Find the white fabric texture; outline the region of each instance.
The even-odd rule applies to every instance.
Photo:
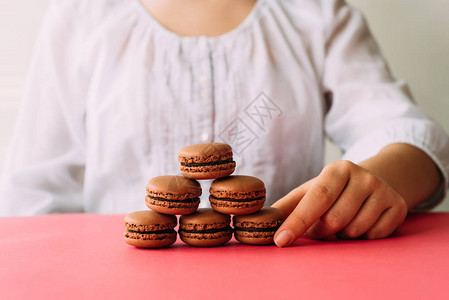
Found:
[[[258,1],[250,14],[236,29],[217,37],[182,37],[167,30],[153,18],[137,0],[55,0],[48,11],[39,36],[11,146],[6,161],[1,188],[0,215],[30,215],[48,213],[73,212],[124,213],[145,208],[145,184],[151,177],[169,174],[180,174],[177,153],[183,147],[190,144],[214,141],[231,143],[235,151],[236,173],[260,177],[267,186],[267,206],[297,186],[318,174],[323,166],[323,140],[326,133],[344,152],[344,159],[359,162],[375,154],[384,146],[398,142],[411,144],[424,150],[436,162],[444,177],[444,185],[427,206],[440,201],[447,189],[449,166],[449,138],[438,125],[427,117],[414,105],[404,83],[393,79],[361,14],[343,1],[333,0]],[[208,182],[203,182],[202,206],[208,206]]]

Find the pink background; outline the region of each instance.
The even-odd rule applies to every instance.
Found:
[[[225,299],[315,299],[320,298],[355,299],[448,299],[444,291],[449,273],[449,214],[435,214],[411,215],[393,237],[384,240],[328,241],[314,241],[304,238],[297,241],[292,247],[280,249],[274,246],[250,246],[238,244],[233,240],[228,246],[213,248],[197,248],[186,246],[179,239],[173,248],[146,250],[129,246],[123,242],[123,215],[56,215],[16,218],[0,218],[0,299]]]

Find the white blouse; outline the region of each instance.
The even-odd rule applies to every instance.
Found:
[[[440,168],[445,180],[440,192],[432,201],[439,201],[447,189],[449,166],[449,138],[437,124],[428,118],[414,105],[404,82],[393,79],[360,13],[339,0],[259,0],[247,18],[236,29],[217,37],[183,37],[169,31],[156,21],[137,0],[58,0],[51,5],[39,36],[2,181],[0,207],[0,215],[27,215],[62,212],[125,213],[146,208],[144,200],[146,182],[155,175],[180,174],[177,153],[184,146],[195,143],[216,141],[229,143],[233,147],[237,166],[235,173],[255,176],[264,180],[268,192],[266,205],[271,204],[295,187],[318,174],[323,166],[323,141],[325,134],[343,150],[345,159],[358,162],[374,155],[386,145],[399,142],[411,144],[424,150]],[[208,182],[203,182],[202,206],[208,206]]]

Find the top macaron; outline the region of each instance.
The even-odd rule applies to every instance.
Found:
[[[230,145],[222,143],[201,143],[203,144],[198,144],[187,146],[181,149],[178,156],[178,160],[180,163],[180,169],[183,176],[192,179],[204,180],[207,179],[215,179],[228,176],[234,172],[236,164],[233,160],[233,153]]]

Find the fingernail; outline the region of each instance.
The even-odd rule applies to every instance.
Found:
[[[275,244],[279,247],[287,246],[291,241],[293,236],[290,230],[287,229],[280,232],[280,233],[275,236],[274,240]]]

